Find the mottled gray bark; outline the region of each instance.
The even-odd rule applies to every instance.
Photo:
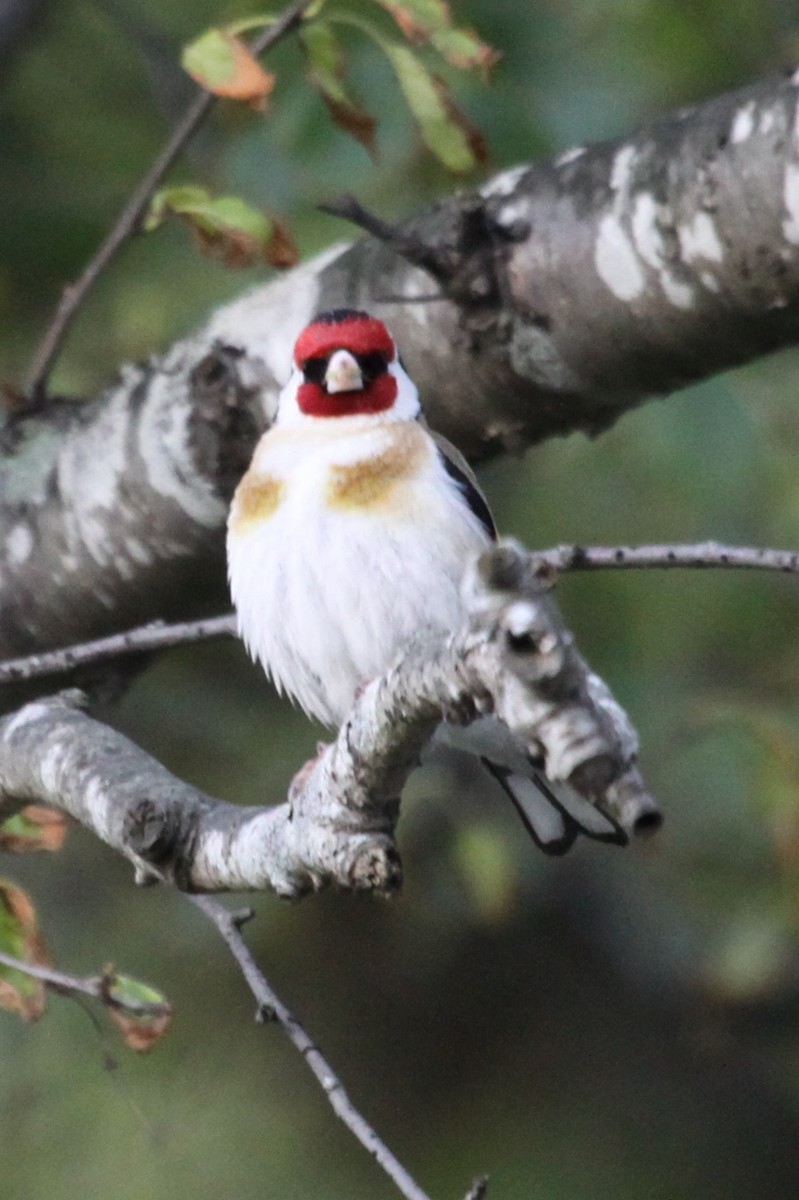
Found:
[[[568,782],[588,799],[603,806],[628,832],[650,827],[659,814],[637,771],[637,740],[627,718],[605,687],[580,658],[540,575],[537,560],[508,542],[485,553],[465,583],[468,622],[431,656],[412,653],[362,691],[335,741],[295,778],[287,803],[274,808],[242,808],[212,799],[179,780],[129,740],[83,714],[74,694],[34,701],[0,722],[0,811],[31,802],[50,804],[67,812],[136,864],[140,878],[160,878],[197,891],[269,889],[291,898],[332,883],[344,888],[388,891],[400,884],[401,870],[393,837],[403,785],[443,716],[467,722],[489,712],[499,717],[544,764],[550,780]]]
[[[640,401],[795,341],[799,332],[799,80],[768,80],[671,116],[622,141],[573,151],[558,160],[503,172],[475,195],[459,193],[406,224],[397,243],[436,278],[372,238],[335,250],[221,309],[200,332],[143,368],[128,368],[107,395],[88,407],[63,404],[6,423],[0,468],[0,655],[44,648],[172,614],[188,616],[225,597],[220,545],[227,498],[288,369],[292,339],[315,310],[347,303],[372,309],[389,321],[422,394],[430,421],[474,457],[575,429],[597,432]],[[415,298],[439,291],[450,298],[420,304]]]
[[[236,355],[200,339],[183,342],[162,358],[146,365],[125,368],[116,384],[93,405],[58,403],[46,411],[9,419],[0,434],[0,650],[4,657],[20,650],[60,645],[157,616],[180,615],[188,595],[190,610],[219,605],[224,575],[222,530],[232,489],[246,466],[257,431],[264,423],[260,397],[261,377],[246,384]]]

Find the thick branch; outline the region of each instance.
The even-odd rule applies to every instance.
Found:
[[[636,764],[637,740],[627,718],[604,685],[581,660],[540,577],[536,559],[509,543],[485,553],[464,585],[469,622],[436,653],[414,651],[363,690],[335,741],[296,777],[287,802],[274,808],[241,808],[212,799],[174,777],[130,741],[82,713],[73,693],[30,704],[0,723],[0,807],[40,802],[65,810],[136,864],[140,877],[170,880],[191,891],[270,889],[290,898],[332,883],[345,888],[389,891],[400,885],[401,869],[393,838],[402,788],[441,719],[454,716],[465,722],[493,712],[543,764],[551,780],[566,781],[591,800],[600,803],[631,832],[658,819],[657,808],[643,786]]]
[[[161,361],[126,369],[118,383],[96,405],[61,404],[42,416],[12,419],[0,433],[0,546],[0,653],[5,655],[62,645],[158,617],[198,615],[213,602],[217,608],[224,584],[222,529],[231,492],[247,464],[254,441],[265,420],[261,396],[266,369],[261,363],[260,376],[231,349],[202,339],[182,343]]]
[[[332,251],[222,308],[204,329],[143,368],[126,368],[119,383],[94,405],[57,404],[44,415],[8,418],[0,467],[1,654],[67,643],[159,617],[196,613],[198,575],[218,606],[225,594],[220,545],[227,498],[289,369],[291,344],[314,311],[347,303],[375,310],[390,322],[423,396],[430,421],[474,456],[516,447],[575,428],[595,432],[650,395],[662,393],[795,341],[799,332],[799,96],[796,78],[765,81],[666,118],[617,143],[608,143],[500,174],[474,195],[459,193],[402,226],[404,245],[428,246],[436,280],[374,237]],[[450,297],[435,304],[414,302],[438,289]]]

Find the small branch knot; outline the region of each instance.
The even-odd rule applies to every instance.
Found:
[[[403,874],[400,856],[394,844],[386,839],[370,842],[360,849],[353,860],[348,873],[348,882],[354,890],[367,890],[388,895],[397,891],[402,887]]]
[[[123,831],[123,836],[132,851],[143,860],[154,865],[161,865],[173,857],[177,832],[164,809],[158,801],[145,797],[130,805],[126,814]]]

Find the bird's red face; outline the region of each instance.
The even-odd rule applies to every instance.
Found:
[[[388,369],[396,358],[396,347],[383,322],[364,313],[343,309],[320,315],[301,332],[295,346],[294,359],[303,377],[297,392],[297,404],[302,413],[316,417],[330,417],[383,412],[391,408],[397,398],[398,388],[397,379]]]

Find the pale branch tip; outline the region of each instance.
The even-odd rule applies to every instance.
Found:
[[[94,285],[125,244],[139,232],[149,203],[159,185],[214,105],[217,98],[212,92],[198,89],[198,93],[183,114],[158,156],[133,190],[108,234],[75,282],[65,287],[50,323],[34,353],[28,372],[25,390],[32,404],[41,405],[46,397],[48,378],[64,339]],[[250,49],[255,55],[263,53],[297,27],[312,0],[295,0],[253,40]]]
[[[278,1024],[316,1079],[333,1110],[349,1131],[368,1152],[407,1200],[430,1200],[350,1099],[341,1081],[306,1030],[275,993],[242,937],[240,914],[234,913],[217,901],[207,896],[190,897],[194,904],[213,922],[237,964],[256,1001],[258,1019],[262,1021],[266,1016]]]

